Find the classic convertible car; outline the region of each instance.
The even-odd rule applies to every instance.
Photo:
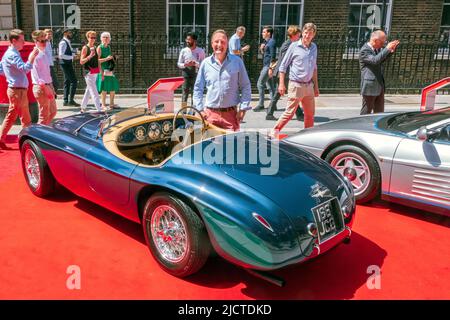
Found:
[[[352,182],[357,203],[368,202],[380,194],[384,199],[420,208],[424,210],[450,215],[450,107],[437,110],[421,112],[387,113],[363,116],[329,122],[301,132],[284,140],[289,143],[308,151],[325,160]]]
[[[224,258],[270,281],[267,271],[302,262],[318,255],[343,242],[349,242],[355,209],[354,195],[350,183],[324,161],[288,143],[275,141],[256,133],[253,140],[246,132],[229,133],[206,122],[198,111],[188,114],[186,107],[175,113],[150,114],[147,108],[131,108],[114,114],[86,113],[73,115],[57,121],[51,126],[32,125],[21,132],[19,139],[24,175],[31,191],[37,196],[44,197],[54,191],[56,182],[81,197],[87,199],[142,225],[149,249],[160,266],[172,275],[183,277],[198,271],[204,264],[212,247]],[[224,147],[230,140],[236,142],[223,157],[239,153],[238,148],[248,148],[256,142],[258,148],[276,148],[279,164],[277,174],[263,175],[260,171],[262,164],[239,164],[226,162],[210,163],[201,159],[202,153],[190,152],[200,146],[203,151],[209,146]]]

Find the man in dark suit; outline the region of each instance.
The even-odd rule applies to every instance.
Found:
[[[363,102],[360,114],[362,115],[366,114],[384,112],[384,102],[385,82],[383,74],[383,62],[394,53],[399,43],[399,39],[388,43],[385,48],[386,36],[385,32],[381,30],[376,31],[372,32],[369,42],[365,43],[360,50],[359,54],[359,58],[361,73],[361,94],[363,97]]]
[[[287,31],[288,39],[284,42],[280,48],[278,60],[270,65],[269,72],[269,77],[274,77],[274,83],[278,86],[278,81],[279,67],[290,45],[294,42],[298,41],[301,35],[301,31],[299,27],[295,25],[289,26]],[[281,96],[276,87],[275,89],[275,93],[272,98],[267,111],[266,120],[278,120],[274,117],[274,113],[277,109],[277,103]],[[303,120],[304,117],[303,112],[301,107],[298,107],[296,111],[297,120]],[[289,77],[287,71],[286,80],[286,87]]]

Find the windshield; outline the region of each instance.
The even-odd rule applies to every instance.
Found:
[[[103,131],[104,131],[113,126],[125,121],[135,118],[140,117],[148,113],[148,109],[143,107],[135,107],[133,108],[128,108],[122,111],[115,113],[112,114],[108,117],[103,120],[102,123],[104,123],[103,127]]]
[[[450,118],[450,108],[444,108],[442,109],[424,112],[412,112],[396,114],[388,118],[386,124],[386,128],[391,130],[398,131],[405,133],[408,133],[418,129],[423,126],[428,126],[433,124]]]

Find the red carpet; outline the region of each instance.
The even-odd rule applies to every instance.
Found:
[[[159,268],[151,256],[145,244],[140,226],[62,190],[51,199],[44,200],[33,196],[29,190],[22,175],[18,150],[0,152],[0,299],[450,299],[450,219],[408,208],[381,203],[369,206],[358,206],[351,245],[342,245],[316,260],[275,272],[287,281],[286,287],[278,288],[252,276],[218,257],[213,257],[199,273],[187,279],[180,279],[170,276]],[[70,290],[66,289],[67,269],[71,264],[81,267],[81,290]],[[378,265],[381,269],[381,289],[370,290],[366,284],[368,276],[367,267],[371,265]]]

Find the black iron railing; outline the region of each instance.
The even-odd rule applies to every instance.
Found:
[[[436,36],[407,35],[391,36],[390,39],[399,39],[401,43],[396,52],[385,64],[385,77],[388,93],[419,93],[423,87],[444,77],[450,76],[450,47],[448,39]],[[127,34],[112,34],[111,49],[119,58],[116,68],[116,73],[121,85],[120,93],[143,93],[157,78],[178,76],[182,73],[177,67],[178,54],[182,47],[168,45],[166,36],[148,35],[137,36],[133,39]],[[359,49],[354,40],[350,40],[344,36],[319,36],[315,41],[318,46],[318,60],[319,82],[322,93],[358,93],[360,80],[359,58]],[[252,87],[256,92],[256,84],[262,65],[261,55],[257,51],[259,45],[258,40],[250,40],[244,39],[243,42],[251,45],[251,50],[243,57],[252,83]],[[79,79],[79,89],[83,90],[85,86],[81,68],[78,63],[75,63]],[[62,74],[58,67],[58,75],[62,85]],[[56,33],[55,38],[56,46],[60,37]],[[207,47],[207,53],[212,50]]]

